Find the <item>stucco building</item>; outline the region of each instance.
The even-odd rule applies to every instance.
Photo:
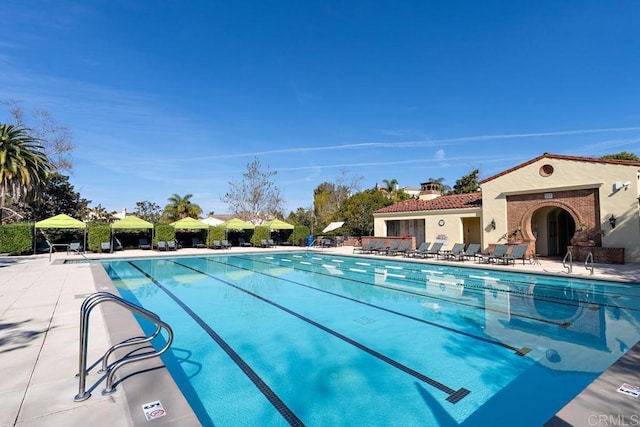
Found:
[[[584,255],[584,251],[592,251],[596,262],[615,262],[640,263],[640,229],[639,196],[640,162],[559,155],[545,153],[538,157],[480,181],[481,191],[462,195],[439,196],[438,183],[422,183],[419,198],[406,200],[378,210],[374,214],[374,234],[379,237],[414,236],[418,245],[424,241],[443,241],[445,249],[457,242],[480,243],[485,250],[498,243],[523,243],[528,245],[528,253],[544,256],[564,256],[570,249],[577,260]]]

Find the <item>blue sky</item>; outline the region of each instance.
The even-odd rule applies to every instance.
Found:
[[[163,207],[171,195],[191,193],[204,212],[229,213],[221,199],[232,180],[241,180],[248,164],[257,157],[264,168],[278,172],[274,179],[286,202],[286,211],[311,207],[313,191],[323,181],[335,182],[339,176],[362,177],[362,189],[396,178],[402,186],[417,187],[429,178],[443,177],[448,185],[478,167],[481,179],[545,153],[596,156],[624,151],[640,154],[640,2],[634,1],[303,1],[295,0],[267,1],[152,1],[142,0],[66,1],[3,0],[0,34],[0,99],[20,100],[24,109],[42,108],[73,131],[75,146],[71,182],[83,197],[110,210],[134,209],[136,201],[152,201]],[[0,110],[0,122],[9,118],[6,108]]]

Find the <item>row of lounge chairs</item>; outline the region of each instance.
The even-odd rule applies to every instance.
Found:
[[[455,243],[450,250],[443,250],[442,248],[444,244],[441,242],[436,242],[432,244],[429,242],[423,242],[419,247],[407,254],[408,257],[430,258],[434,258],[446,260],[451,260],[464,261],[473,258],[475,259],[480,251],[480,244],[474,243],[469,244],[465,250],[465,243]]]
[[[276,246],[275,243],[273,239],[261,239],[260,247],[265,248],[271,248]]]
[[[521,260],[525,265],[527,246],[526,244],[514,245],[499,244],[494,247],[493,252],[488,254],[481,254],[479,257],[479,262],[489,263],[493,262],[507,265],[510,264],[515,264],[516,261]]]
[[[515,264],[516,260],[521,260],[525,263],[526,257],[527,245],[511,245],[501,244],[495,245],[494,250],[489,253],[481,253],[481,244],[475,243],[470,244],[465,248],[465,243],[456,243],[448,250],[442,250],[443,242],[423,242],[417,249],[409,249],[411,240],[393,240],[390,244],[384,239],[373,239],[361,248],[354,248],[354,253],[359,254],[364,254],[387,255],[393,256],[401,254],[406,257],[419,258],[433,258],[445,260],[450,260],[463,261],[472,259],[478,262],[486,263]]]
[[[166,251],[177,250],[177,245],[175,240],[171,240],[169,241],[158,241],[157,244],[157,249],[160,251]]]
[[[384,239],[375,239],[369,241],[365,246],[354,248],[353,253],[364,254],[371,254],[395,256],[399,255],[403,255],[410,251],[411,241],[407,239],[399,240],[394,240],[389,243]]]

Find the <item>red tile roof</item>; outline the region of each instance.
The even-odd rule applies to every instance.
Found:
[[[634,166],[640,166],[640,162],[627,160],[607,159],[562,155],[544,153],[544,154],[533,159],[499,173],[480,181],[479,184],[483,184],[487,182],[526,166],[544,158],[565,160],[595,163],[616,164]]]
[[[471,208],[480,207],[482,203],[482,197],[481,192],[473,192],[464,194],[443,196],[430,200],[408,199],[377,210],[373,213],[386,213],[409,212],[456,209]]]

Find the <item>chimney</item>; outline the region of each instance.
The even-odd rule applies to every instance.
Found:
[[[420,188],[419,199],[422,200],[431,200],[441,196],[441,184],[437,182],[428,182],[420,184]]]

